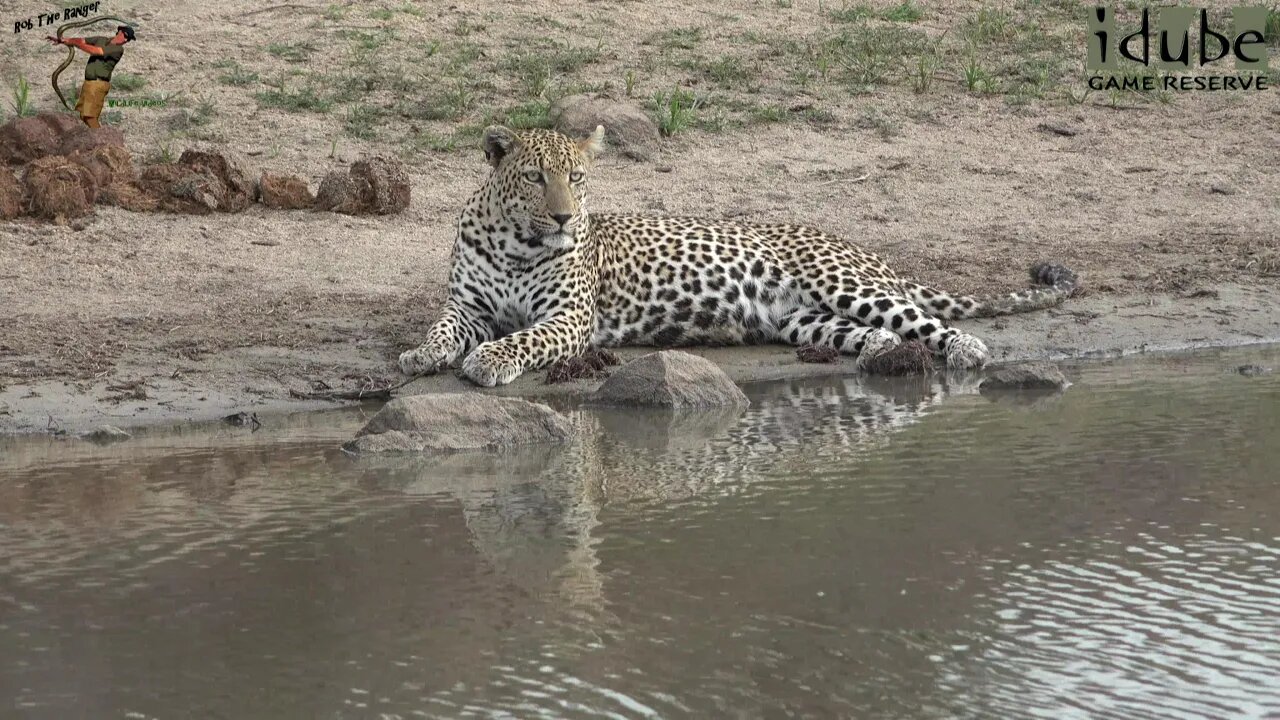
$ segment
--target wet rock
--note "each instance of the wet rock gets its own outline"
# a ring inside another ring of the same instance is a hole
[[[1271,374],[1273,368],[1256,365],[1249,364],[1236,367],[1236,372],[1241,375],[1248,377],[1253,377]]]
[[[356,161],[347,173],[337,169],[329,173],[322,181],[316,195],[315,208],[353,215],[376,214],[384,215],[401,212],[407,208],[411,199],[410,181],[402,163],[390,158],[376,156]]]
[[[659,351],[641,357],[617,369],[596,391],[595,401],[611,405],[682,408],[700,408],[749,404],[747,397],[719,367],[702,357],[681,351]]]
[[[559,131],[576,138],[588,137],[600,125],[604,126],[606,143],[614,145],[629,156],[641,159],[647,156],[647,151],[655,147],[659,139],[658,127],[646,111],[636,105],[583,95],[574,95],[562,98],[550,107],[549,116],[553,126]]]
[[[130,439],[131,435],[117,427],[109,425],[104,425],[94,430],[81,435],[81,439],[99,444],[109,444]]]
[[[61,222],[69,219],[83,216],[91,212],[98,195],[98,186],[92,173],[86,168],[60,156],[47,156],[33,161],[26,166],[24,181],[25,192],[30,210],[33,215]]]
[[[979,387],[980,392],[1023,390],[1056,392],[1065,389],[1069,384],[1065,376],[1056,366],[1046,363],[1028,363],[1020,365],[1002,368],[991,373],[985,378]]]
[[[255,431],[262,427],[262,423],[255,413],[241,411],[222,417],[224,423],[238,427],[248,427]]]
[[[126,145],[123,133],[116,128],[108,127],[90,128],[79,124],[76,129],[68,132],[60,138],[56,151],[59,155],[71,155],[75,153],[87,153],[102,147],[115,147],[124,149]]]
[[[235,152],[222,150],[218,151],[194,149],[188,149],[183,152],[177,164],[181,167],[188,168],[202,175],[215,179],[217,183],[203,183],[202,186],[209,191],[220,186],[221,190],[215,196],[217,210],[224,212],[240,212],[256,200],[258,195],[257,174],[251,170],[247,160]]]
[[[58,152],[58,147],[64,135],[82,126],[78,118],[70,114],[44,112],[31,117],[15,118],[0,127],[0,164],[23,164]]]
[[[875,375],[893,376],[918,375],[932,372],[934,368],[934,357],[932,352],[919,341],[903,342],[887,351],[883,352],[867,361],[862,366],[865,372]]]
[[[267,172],[263,172],[259,181],[259,191],[261,203],[269,207],[279,209],[304,209],[309,208],[314,204],[315,199],[306,182],[297,176]]]
[[[15,175],[7,167],[0,167],[0,220],[8,220],[18,217],[23,211],[24,203],[23,190]]]
[[[410,453],[479,450],[498,450],[525,445],[565,442],[573,436],[573,429],[568,420],[547,406],[515,398],[498,397],[477,393],[433,393],[390,400],[343,448],[352,453]]]

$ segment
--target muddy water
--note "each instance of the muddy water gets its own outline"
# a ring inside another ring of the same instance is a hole
[[[967,383],[791,382],[752,388],[754,406],[745,412],[696,416],[572,413],[585,438],[566,450],[410,462],[356,461],[333,449],[362,419],[350,412],[277,420],[256,434],[230,428],[148,434],[109,448],[30,439],[0,445],[0,718],[904,717],[1263,718],[1280,712],[1280,375],[1244,378],[1222,369],[1245,361],[1280,367],[1275,350],[1083,366],[1065,396],[1024,403],[984,399]]]

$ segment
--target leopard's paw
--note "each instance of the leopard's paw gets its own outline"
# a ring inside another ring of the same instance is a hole
[[[893,332],[882,329],[876,329],[869,331],[863,341],[862,347],[855,361],[855,366],[859,371],[864,370],[869,361],[881,354],[898,346],[901,342],[901,338]]]
[[[962,333],[957,335],[948,343],[945,351],[947,364],[949,368],[960,370],[983,367],[987,362],[989,357],[988,348],[981,340],[972,335]]]
[[[523,373],[521,365],[508,351],[492,342],[487,342],[480,345],[465,358],[462,364],[462,373],[478,385],[485,387],[492,387],[509,383]]]
[[[404,352],[399,357],[399,367],[404,374],[414,376],[434,374],[447,365],[450,359],[450,354],[446,349],[427,344],[415,349]]]

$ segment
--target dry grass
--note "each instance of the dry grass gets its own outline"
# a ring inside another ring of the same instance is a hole
[[[599,378],[606,373],[608,368],[619,365],[620,361],[617,355],[608,349],[598,348],[591,348],[578,356],[557,361],[549,366],[546,371],[545,384],[554,384],[578,380]]]
[[[799,361],[804,363],[829,364],[838,362],[840,358],[840,352],[835,348],[831,346],[808,344],[797,347],[795,352],[796,356]]]

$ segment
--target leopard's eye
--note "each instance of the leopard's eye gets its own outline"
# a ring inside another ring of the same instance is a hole
[[[523,173],[523,178],[527,181],[533,183],[541,183],[543,179],[542,172],[538,170],[531,170]]]
[[[584,179],[585,175],[582,171],[573,171],[569,176],[569,178],[572,183],[576,183],[580,182]]]

